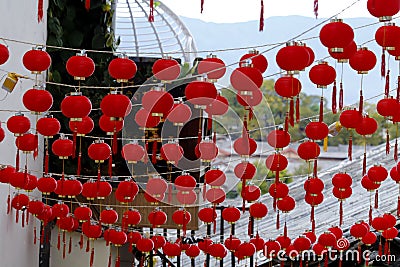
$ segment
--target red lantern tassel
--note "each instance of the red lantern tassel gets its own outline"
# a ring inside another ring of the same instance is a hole
[[[128,250],[128,252],[132,253],[133,249],[133,243],[129,243]]]
[[[248,116],[249,120],[252,120],[254,116],[254,113],[253,108],[250,107],[249,110]]]
[[[145,258],[145,256],[142,256],[140,259],[139,263],[139,267],[143,267]]]
[[[89,252],[90,250],[90,241],[91,240],[87,239],[86,248],[86,252]]]
[[[186,209],[183,214],[183,224],[182,229],[183,227],[182,231],[183,229],[183,236],[186,236],[187,225],[186,220]]]
[[[273,208],[276,213],[277,202],[277,199],[275,198],[273,198]]]
[[[284,237],[286,238],[288,233],[287,228],[286,220],[285,219],[284,228]]]
[[[212,124],[213,120],[212,119],[212,115],[208,114],[207,123],[207,129],[210,131],[212,128]]]
[[[71,254],[72,250],[72,236],[70,235],[69,239],[69,243],[68,254]]]
[[[275,178],[275,182],[276,184],[279,183],[280,179],[280,172],[278,171],[276,171]]]
[[[117,134],[114,130],[112,145],[112,151],[114,155],[116,155],[118,151],[118,145]]]
[[[19,149],[17,149],[16,160],[16,171],[18,172],[20,168],[20,160]]]
[[[36,245],[36,244],[37,240],[36,242],[37,238],[37,229],[35,225],[34,227],[34,229],[33,234],[34,232],[33,244]]]
[[[300,256],[299,263],[299,267],[303,267],[303,261]]]
[[[11,208],[11,203],[10,194],[8,194],[7,201],[7,214],[10,214]]]
[[[389,97],[389,90],[390,84],[389,86],[390,80],[390,70],[387,70],[387,72],[385,82],[385,96],[388,97]]]
[[[38,13],[37,15],[38,19],[38,23],[40,23],[43,19],[43,0],[38,0]]]
[[[281,260],[280,263],[280,267],[284,267],[285,263],[285,261]]]
[[[329,259],[327,254],[325,257],[324,263],[324,267],[328,267]]]
[[[400,76],[398,76],[397,85],[397,92],[396,97],[397,101],[400,101]]]
[[[349,141],[348,148],[348,157],[351,162],[352,160],[352,132],[350,131]]]
[[[204,0],[201,0],[201,14],[203,12],[204,2]]]
[[[382,48],[381,64],[381,77],[383,78],[385,77],[386,69],[385,50],[383,49]]]
[[[363,160],[362,171],[362,175],[363,177],[366,173],[366,161],[367,157],[366,159],[366,153],[364,152]]]
[[[26,227],[25,226],[25,212],[23,209],[22,214],[22,218],[21,220],[22,228]]]
[[[340,86],[339,97],[339,110],[341,111],[343,108],[343,101],[344,95],[343,88],[343,84],[344,83],[340,82]]]
[[[319,113],[319,122],[323,122],[323,107],[324,101],[323,97],[320,98]]]
[[[390,129],[386,128],[386,154],[387,156],[390,152],[390,145],[389,134],[389,130]]]
[[[252,226],[252,221],[251,216],[249,216],[248,229],[248,235],[251,236],[253,235]]]
[[[287,132],[289,127],[289,114],[287,111],[285,118],[284,130]]]
[[[337,267],[342,267],[342,257],[340,257],[339,260],[339,266]]]
[[[375,204],[374,208],[377,209],[378,209],[379,203],[379,192],[377,189],[375,192]]]
[[[289,114],[289,122],[292,127],[294,126],[294,102],[293,97],[290,101]]]
[[[372,225],[372,216],[373,210],[372,209],[372,205],[370,205],[369,212],[369,225]]]
[[[146,165],[148,162],[148,142],[146,139],[145,146],[145,155],[143,159],[143,161]]]
[[[81,233],[80,238],[79,244],[80,246],[81,251],[83,249],[84,241],[83,233]]]
[[[88,12],[90,10],[91,2],[90,0],[85,0],[85,7]]]
[[[388,253],[388,242],[386,239],[384,247],[384,255],[387,255]]]
[[[213,221],[213,232],[215,235],[216,231],[216,216],[214,216]],[[216,210],[216,206],[217,205],[213,204],[213,214],[215,214]]]
[[[65,259],[66,255],[66,243],[64,240],[63,245],[63,259]]]
[[[203,184],[203,188],[202,192],[203,200],[206,200],[206,193],[207,187],[205,181]]]
[[[359,265],[361,262],[361,245],[359,241],[358,246],[358,248],[357,261]]]
[[[115,267],[120,267],[120,256],[118,255],[116,259]]]
[[[337,88],[336,81],[334,81],[332,92],[332,113],[335,114],[337,113]]]
[[[398,159],[398,142],[397,137],[395,141],[394,154],[394,159],[397,163]]]
[[[398,197],[397,212],[397,216],[400,216],[400,194]]]
[[[45,226],[43,223],[40,237],[40,243],[41,245],[44,244],[44,240],[45,232],[44,230]]]
[[[339,211],[339,226],[342,226],[343,222],[343,202],[344,201],[340,200]]]
[[[314,0],[314,13],[316,18],[318,18],[318,0]]]
[[[359,105],[359,111],[362,116],[363,110],[363,94],[362,90],[360,90],[360,94]]]
[[[259,27],[259,31],[263,31],[264,27],[264,4],[263,0],[261,0],[261,5],[260,16]]]
[[[150,0],[150,5],[149,3],[150,7],[150,10],[148,20],[150,22],[154,22],[154,0]]]
[[[296,99],[296,123],[299,123],[300,121],[300,99],[299,94]]]
[[[367,253],[365,257],[366,257],[365,260],[365,266],[369,266],[369,253]]]
[[[154,142],[153,140],[152,151],[152,163],[155,164],[157,163],[157,144],[158,144],[156,140]]]
[[[280,220],[279,211],[277,212],[276,225],[276,229],[279,229],[280,227]]]
[[[111,250],[112,252],[111,248],[110,251],[108,259],[108,267],[111,267],[112,257],[112,255]]]
[[[313,171],[313,177],[317,177],[318,168],[317,159],[314,160]]]
[[[73,151],[72,158],[75,158],[76,154],[76,150],[77,136],[77,130],[75,129],[73,133]]]
[[[91,249],[90,262],[90,267],[92,267],[94,262],[94,248]]]
[[[315,210],[314,205],[312,205],[311,208],[310,218],[310,222],[314,221],[314,216],[315,218],[314,213],[314,208]]]
[[[57,249],[60,250],[61,238],[60,230],[58,230],[57,243]]]
[[[16,210],[16,219],[15,217],[16,220],[17,225],[19,221],[19,210]]]

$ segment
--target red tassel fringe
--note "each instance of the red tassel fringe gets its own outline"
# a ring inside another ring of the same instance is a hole
[[[10,214],[11,210],[11,201],[10,194],[8,194],[7,201],[7,214]]]
[[[378,249],[378,255],[381,256],[382,256],[382,246],[381,237],[380,239]]]
[[[90,0],[85,0],[85,7],[88,12],[90,10],[91,2]]]
[[[212,115],[210,114],[208,114],[207,125],[207,129],[210,131],[212,128],[212,123],[213,119],[212,121]]]
[[[386,78],[385,83],[385,96],[388,97],[389,97],[390,78],[390,70],[387,70]]]
[[[293,97],[290,101],[289,116],[289,122],[292,127],[294,126],[294,102]]]
[[[36,245],[37,239],[37,229],[35,225],[34,229],[34,233],[33,244]]]
[[[89,252],[90,250],[90,241],[91,240],[87,239],[86,248],[86,252]]]
[[[352,160],[352,136],[350,133],[348,148],[348,157],[351,162]]]
[[[80,238],[79,244],[80,246],[81,251],[83,249],[84,241],[83,233],[81,233]]]
[[[115,267],[120,267],[120,257],[119,255],[116,259]]]
[[[373,210],[372,209],[372,205],[370,205],[369,212],[369,223],[367,224],[372,225],[372,218],[373,220],[372,216]]]
[[[384,249],[384,255],[387,255],[388,253],[388,245],[389,241],[386,240],[385,242]]]
[[[361,262],[361,245],[359,242],[358,246],[358,250],[357,261],[359,265]]]
[[[73,151],[72,158],[75,158],[76,154],[76,147],[77,139],[77,135],[76,128],[73,133]]]
[[[284,130],[287,132],[289,128],[289,114],[287,111],[285,118]]]
[[[397,101],[400,101],[400,76],[398,76],[397,85],[397,92],[396,97]]]
[[[286,238],[288,234],[286,221],[285,220],[284,227],[284,237]]]
[[[363,177],[366,173],[366,161],[367,157],[366,159],[366,153],[364,152],[363,160],[362,171],[362,175]]]
[[[397,216],[400,216],[400,196],[399,194],[398,199],[397,212]]]
[[[343,88],[343,84],[344,83],[340,82],[339,100],[339,109],[340,111],[343,109],[344,95]]]
[[[23,229],[25,226],[25,212],[23,209],[22,214],[22,216],[21,223]]]
[[[363,94],[362,90],[360,90],[360,94],[359,105],[359,111],[362,116],[363,110]]]
[[[342,226],[343,222],[343,201],[340,201],[339,210],[339,226]]]
[[[157,141],[153,141],[152,150],[152,163],[155,164],[157,163],[157,143],[158,145]]]
[[[252,226],[252,220],[250,215],[249,219],[248,228],[248,235],[251,236],[253,235]]]
[[[299,123],[300,121],[300,98],[301,97],[297,96],[296,101],[296,123]]]
[[[337,113],[337,88],[336,81],[334,81],[334,83],[332,93],[332,113],[335,114]]]
[[[110,251],[108,259],[108,265],[106,266],[111,267],[112,257],[111,248]]]
[[[398,159],[398,141],[396,138],[395,142],[394,151],[394,159],[397,163]]]
[[[260,16],[259,27],[259,31],[263,31],[264,27],[264,2],[265,1],[261,0],[261,5]]]
[[[57,242],[57,249],[60,250],[61,239],[60,230],[58,231]]]
[[[385,50],[383,49],[382,48],[381,64],[381,77],[384,78],[385,76],[386,69]]]
[[[112,151],[114,155],[116,155],[118,151],[118,145],[117,134],[114,130],[113,136],[112,147]]]
[[[72,250],[72,239],[71,234],[69,238],[69,243],[68,254],[71,254]]]
[[[379,190],[376,190],[375,193],[375,204],[374,208],[377,209],[378,209],[379,205]]]
[[[320,100],[319,113],[319,122],[323,122],[323,105],[324,103],[323,98],[322,96]]]
[[[25,223],[27,226],[29,223],[29,216],[30,218],[29,213],[27,210],[26,213],[25,220],[26,218]]]
[[[20,168],[20,160],[19,149],[17,149],[16,158],[16,171],[18,172]]]
[[[19,220],[19,210],[16,210],[16,216],[15,221],[16,219],[16,224],[18,224]]]
[[[387,156],[390,152],[390,144],[389,131],[387,127],[386,132],[386,154]]]
[[[318,0],[314,0],[314,14],[317,19],[318,17]]]
[[[110,155],[108,162],[108,174],[111,179],[112,175],[112,160],[113,162],[112,157],[113,157],[111,152]]]
[[[280,220],[279,211],[277,212],[276,225],[276,229],[279,229],[280,227]]]
[[[94,262],[94,248],[91,249],[90,260],[90,267],[92,267]]]
[[[150,7],[150,10],[148,20],[150,22],[154,22],[154,0],[150,0],[150,5],[149,3]]]
[[[38,13],[37,15],[38,19],[38,23],[40,23],[43,19],[43,0],[38,0]]]
[[[204,2],[204,0],[201,0],[201,14],[203,12]]]

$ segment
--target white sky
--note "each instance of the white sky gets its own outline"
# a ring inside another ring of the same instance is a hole
[[[200,4],[201,0],[160,0],[178,15],[193,18],[197,18],[209,22],[227,23],[248,21],[253,20],[258,20],[260,13],[260,4],[261,0],[204,0],[204,10],[202,15],[200,12]],[[310,17],[314,17],[313,8],[314,0],[264,0],[264,17],[278,16],[297,15]],[[319,0],[319,18],[326,18],[332,16],[358,0]],[[367,0],[360,0],[345,12],[338,16],[339,18],[360,17],[371,17],[366,7]]]

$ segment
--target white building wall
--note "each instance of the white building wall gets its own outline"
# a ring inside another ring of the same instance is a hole
[[[1,13],[0,20],[0,42],[8,45],[10,53],[10,58],[5,64],[0,66],[0,78],[4,78],[5,74],[9,71],[33,77],[24,67],[22,63],[22,57],[25,52],[32,48],[32,45],[25,44],[9,41],[3,41],[1,38],[3,38],[41,44],[45,43],[46,39],[46,20],[47,0],[44,0],[44,17],[42,22],[38,23],[37,18],[37,14],[38,0],[33,1],[19,0],[11,1],[0,1],[0,7]],[[21,218],[19,224],[15,224],[15,211],[11,214],[7,216],[6,211],[7,208],[6,201],[9,190],[8,185],[0,184],[0,266],[9,267],[16,267],[27,266],[32,267],[39,266],[39,241],[35,246],[33,243],[33,225],[36,218],[30,217],[29,225],[22,229],[21,222]],[[32,87],[33,81],[26,79],[18,83],[14,91],[10,94],[6,95],[6,91],[0,89],[0,121],[5,122],[8,118],[14,114],[13,110],[25,110],[22,104],[22,96],[25,91]],[[6,136],[4,140],[0,145],[0,164],[8,164],[15,165],[15,158],[16,152],[15,141],[15,137],[9,133],[4,122],[1,127],[6,131]],[[34,162],[31,154],[29,157],[29,169],[37,171],[31,174],[37,175],[41,175],[42,167],[42,159],[43,145],[41,141],[40,147],[39,156]],[[35,192],[29,195],[40,199],[39,193]],[[31,123],[35,125],[35,117],[28,114],[31,119]],[[25,162],[25,156],[21,156],[21,162]],[[39,224],[37,221],[38,233],[39,234]],[[11,194],[15,191],[11,189]],[[11,110],[10,112],[3,110]]]

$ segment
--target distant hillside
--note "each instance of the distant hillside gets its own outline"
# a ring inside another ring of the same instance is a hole
[[[249,47],[268,44],[284,42],[299,35],[307,30],[320,23],[324,20],[298,16],[289,16],[285,17],[273,17],[266,19],[263,33],[258,31],[258,21],[252,21],[240,23],[210,23],[195,19],[183,17],[181,18],[191,32],[195,39],[199,51],[206,50],[228,49],[238,47]],[[378,60],[376,67],[372,72],[364,77],[364,97],[367,99],[383,92],[384,81],[380,76],[380,71],[381,49],[373,39],[376,30],[380,25],[375,18],[356,18],[354,19],[346,19],[345,22],[351,25],[355,31],[355,40],[357,44],[367,43],[366,46],[375,52]],[[344,68],[344,74],[345,104],[349,104],[357,102],[360,88],[360,82],[361,76],[351,69],[349,65],[345,63]],[[307,45],[312,47],[316,55],[316,59],[324,59],[329,55],[325,47],[320,44],[318,36],[321,25],[295,39],[298,40],[312,38],[306,41]],[[269,50],[274,46],[266,46],[257,49],[260,51],[268,51],[265,54],[269,61],[269,65],[268,69],[264,75],[268,76],[278,72],[279,70],[275,62],[275,56],[279,48]],[[234,51],[216,52],[217,55],[224,60],[227,65],[237,62],[241,56],[248,51],[246,50]],[[305,93],[320,95],[321,91],[316,89],[314,85],[308,81],[308,70],[300,75]],[[392,69],[391,88],[395,88],[397,83],[398,64],[391,60],[390,63]],[[229,75],[222,83],[226,85],[229,83]],[[331,93],[331,87],[324,93],[330,97]],[[336,63],[333,59],[327,59],[332,66]],[[357,29],[358,27],[370,24],[374,25]],[[199,56],[205,57],[208,53],[199,53]],[[337,70],[339,76],[340,74],[340,65]],[[276,79],[280,76],[273,76],[271,78]],[[233,64],[234,69],[238,64]]]

